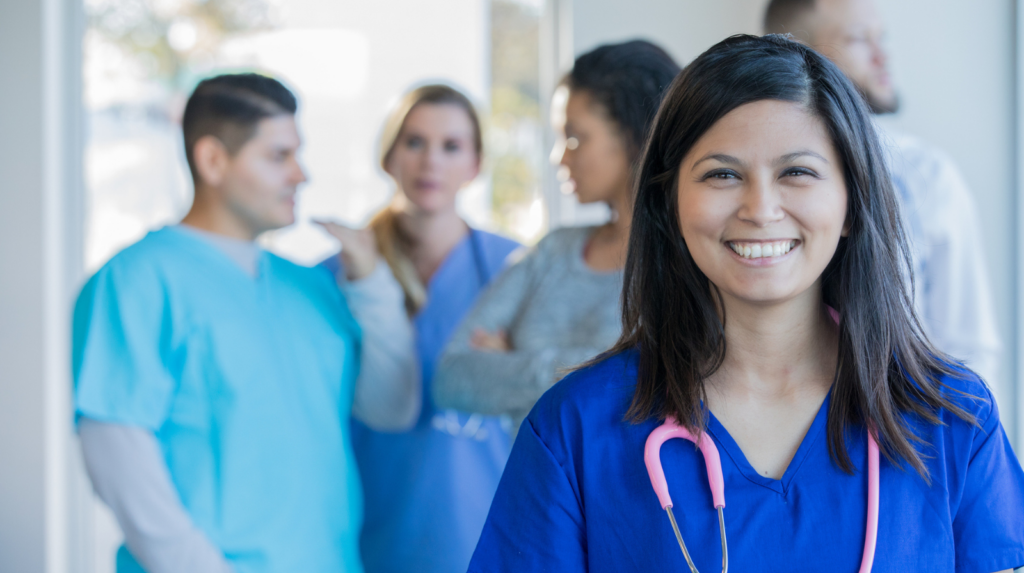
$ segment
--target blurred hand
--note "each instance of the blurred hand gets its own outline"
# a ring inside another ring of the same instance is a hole
[[[475,349],[494,352],[508,352],[513,349],[509,341],[507,333],[500,331],[493,333],[478,328],[472,334],[470,344]]]
[[[379,255],[374,233],[369,229],[356,229],[343,225],[326,221],[315,220],[314,222],[322,227],[342,244],[342,249],[339,255],[348,280],[353,281],[364,278],[374,271]]]

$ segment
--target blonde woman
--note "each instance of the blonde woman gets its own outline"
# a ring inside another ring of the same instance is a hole
[[[480,122],[471,102],[457,90],[443,85],[427,85],[408,92],[386,120],[381,144],[380,165],[396,184],[395,200],[374,217],[366,230],[354,230],[328,223],[324,226],[344,244],[342,254],[325,263],[337,272],[341,281],[373,281],[373,274],[391,272],[402,286],[406,308],[414,327],[422,372],[424,405],[416,427],[404,433],[379,433],[360,423],[354,425],[353,444],[363,483],[366,515],[360,543],[367,573],[406,571],[413,566],[420,572],[452,573],[466,571],[510,448],[510,437],[497,418],[437,409],[429,398],[434,368],[443,347],[478,295],[503,266],[505,259],[519,245],[508,239],[472,228],[456,213],[456,196],[480,172],[482,145]]]

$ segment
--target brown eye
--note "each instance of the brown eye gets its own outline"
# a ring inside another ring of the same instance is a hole
[[[725,169],[716,169],[718,170],[713,170],[707,173],[703,176],[702,180],[730,180],[739,178],[737,173],[731,170]]]
[[[792,168],[786,170],[783,174],[783,176],[791,177],[806,176],[817,176],[814,172],[805,168]]]
[[[416,136],[410,136],[406,141],[406,147],[410,149],[419,149],[424,145],[424,141],[422,137]]]

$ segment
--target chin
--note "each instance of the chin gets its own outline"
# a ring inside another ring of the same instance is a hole
[[[588,204],[597,203],[603,201],[604,199],[585,192],[581,194],[578,189],[574,193],[579,204]]]
[[[287,215],[281,215],[271,222],[272,226],[271,229],[274,230],[290,226],[296,222],[296,218],[294,214],[295,213],[291,213]]]
[[[878,115],[887,114],[893,114],[898,112],[900,107],[900,101],[898,95],[893,92],[884,94],[870,94],[867,100],[869,107],[873,113]]]
[[[418,211],[425,214],[432,214],[449,211],[454,208],[455,201],[446,197],[420,197],[415,200],[410,200],[410,202],[415,208]]]

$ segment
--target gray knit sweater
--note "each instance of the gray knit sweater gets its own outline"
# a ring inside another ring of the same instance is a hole
[[[480,297],[447,346],[433,379],[433,398],[438,407],[490,415],[510,415],[515,432],[536,401],[563,375],[565,369],[581,363],[607,349],[616,341],[621,329],[620,299],[623,271],[597,272],[587,267],[583,258],[585,244],[596,227],[562,228],[551,232],[519,261],[507,269]],[[513,351],[505,352],[476,350],[470,346],[471,335],[476,329],[507,332]]]

